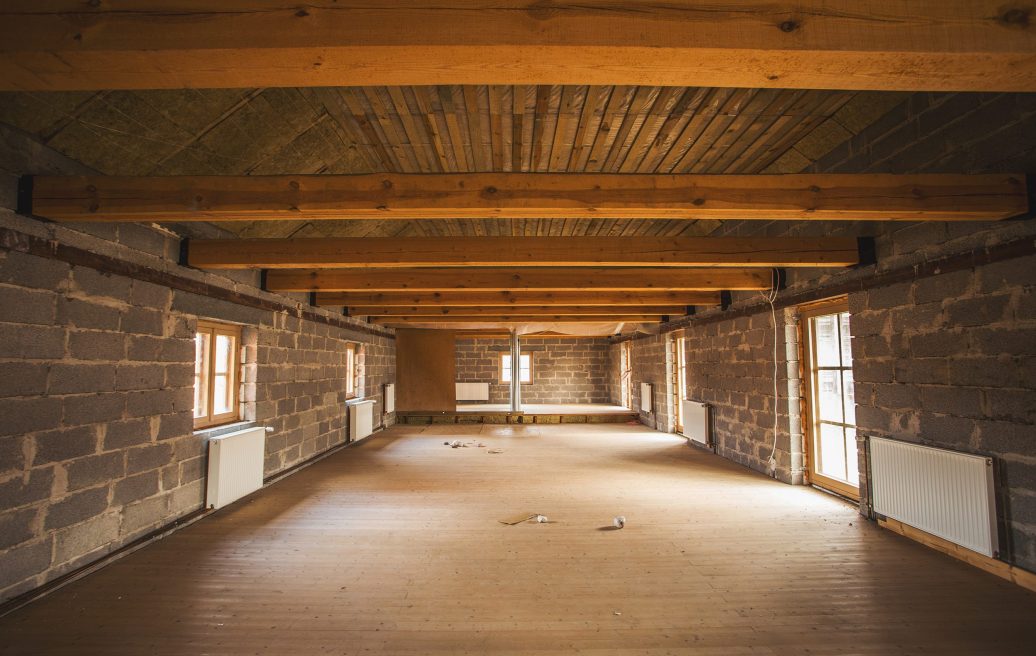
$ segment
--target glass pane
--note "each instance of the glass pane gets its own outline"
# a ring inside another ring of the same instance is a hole
[[[196,333],[195,389],[194,418],[200,418],[208,415],[208,364],[210,336],[208,333]]]
[[[215,343],[216,349],[215,373],[220,374],[224,374],[228,373],[232,359],[233,338],[226,335],[216,335],[216,339]]]
[[[858,452],[856,440],[856,430],[853,428],[845,428],[845,447],[847,455],[847,481],[855,487],[859,487],[859,465]]]
[[[846,457],[844,429],[840,426],[825,424],[820,424],[820,431],[818,448],[819,452],[819,464],[818,473],[824,476],[842,481],[846,481]]]
[[[226,374],[217,374],[214,378],[214,414],[221,414],[231,411],[230,405],[228,381]]]
[[[816,342],[816,356],[814,366],[819,367],[840,367],[838,325],[838,315],[826,315],[813,318],[814,333]]]
[[[855,402],[853,378],[851,369],[842,370],[842,375],[844,398],[845,418],[844,423],[851,425],[855,425],[856,418],[855,415]]]
[[[531,355],[526,355],[524,354],[520,356],[520,381],[527,383],[531,382]]]
[[[849,328],[849,312],[839,314],[841,341],[841,348],[842,366],[851,367],[852,363],[851,342],[851,336]]]
[[[510,382],[511,378],[511,355],[502,355],[502,365],[501,380],[504,382]]]
[[[838,370],[823,370],[817,372],[817,416],[819,420],[841,423],[844,421],[842,403],[841,376],[842,372]]]

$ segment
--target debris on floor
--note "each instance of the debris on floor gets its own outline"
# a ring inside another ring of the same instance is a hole
[[[452,448],[465,448],[474,446],[480,448],[484,448],[486,445],[480,442],[463,442],[463,443],[459,440],[445,441],[443,444]]]
[[[626,518],[623,516],[617,516],[613,518],[613,524],[616,528],[621,529],[623,528],[626,522]]]
[[[493,454],[498,454],[503,453],[503,450],[499,449],[491,449],[486,453]]]
[[[523,513],[503,520],[498,520],[500,524],[511,525],[515,525],[530,521],[534,521],[538,523],[548,523],[549,521],[547,517],[541,514],[535,513]]]

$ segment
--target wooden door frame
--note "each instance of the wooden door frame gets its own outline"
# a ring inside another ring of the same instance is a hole
[[[811,319],[820,316],[843,313],[848,313],[848,295],[843,295],[799,306],[799,336],[801,369],[800,376],[803,386],[803,393],[800,401],[803,420],[805,441],[804,458],[804,475],[808,484],[818,486],[854,500],[859,500],[860,494],[858,487],[853,487],[844,482],[824,476],[815,471],[816,426],[814,420],[814,409],[817,404],[814,376],[813,355],[815,348],[815,332],[808,327]]]

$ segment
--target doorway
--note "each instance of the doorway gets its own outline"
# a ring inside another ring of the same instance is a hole
[[[856,437],[854,388],[852,372],[851,340],[847,299],[843,297],[802,308],[804,381],[807,388],[806,401],[807,417],[808,467],[810,482],[815,485],[854,499],[859,499],[859,473]]]
[[[631,356],[632,356],[631,341],[625,341],[620,343],[620,375],[621,405],[632,410],[632,379]]]

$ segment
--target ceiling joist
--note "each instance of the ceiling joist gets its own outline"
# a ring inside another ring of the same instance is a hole
[[[21,211],[57,221],[228,221],[241,220],[561,218],[674,219],[901,220],[911,221],[996,220],[1024,214],[1029,208],[1024,174],[805,174],[771,175],[478,173],[470,174],[417,174],[121,177],[113,176],[44,177],[26,178]]]
[[[7,2],[0,12],[0,89],[44,91],[68,90],[365,86],[375,85],[524,84],[609,84],[883,90],[1036,91],[1034,35],[1028,9],[998,0],[932,0],[879,3],[880,8],[862,9],[857,0],[809,0],[783,5],[752,0],[715,5],[604,0],[579,2],[441,2],[432,4],[313,1],[303,5],[246,0],[221,0],[218,11],[189,0],[154,2],[126,0],[117,3]]]
[[[521,269],[502,268],[356,269],[270,270],[266,277],[266,290],[277,292],[436,292],[451,290],[466,290],[488,292],[521,291],[634,291],[657,290],[691,291],[756,290],[771,289],[774,277],[770,270],[721,268],[704,269],[656,268],[544,268]]]
[[[322,292],[315,295],[316,306],[360,306],[389,308],[418,306],[427,307],[493,307],[514,308],[551,305],[572,306],[642,306],[659,305],[682,306],[716,306],[721,304],[720,292],[651,290],[643,291],[490,291],[457,289],[448,291],[428,292],[399,291],[395,292]]]
[[[512,323],[613,323],[617,322],[632,323],[657,323],[663,321],[663,315],[651,315],[635,314],[600,316],[576,315],[526,315],[505,314],[501,315],[453,315],[446,317],[408,316],[389,316],[372,318],[371,322],[389,326],[415,324],[468,324],[472,323],[487,324]]]
[[[401,238],[367,238],[210,240],[189,241],[187,263],[194,267],[208,269],[377,268],[427,266],[499,266],[522,267],[566,266],[657,266],[740,267],[746,266],[787,267],[850,266],[860,262],[858,243],[855,238],[727,238],[689,237],[456,237]]]
[[[499,307],[446,306],[436,307],[371,307],[363,306],[347,307],[350,316],[382,317],[426,317],[430,320],[455,316],[545,316],[549,315],[592,316],[603,317],[629,315],[659,315],[681,316],[687,313],[687,306],[559,306],[548,305],[544,306],[524,306],[511,308]]]

